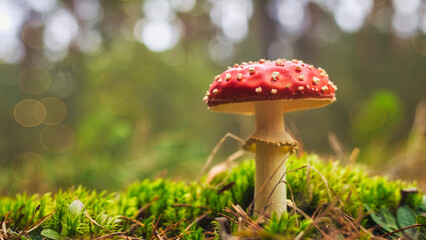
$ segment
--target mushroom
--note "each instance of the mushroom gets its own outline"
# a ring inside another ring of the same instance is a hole
[[[326,71],[298,60],[290,60],[280,59],[272,61],[262,59],[256,62],[237,64],[215,77],[203,100],[211,110],[219,112],[255,115],[256,129],[249,137],[243,146],[245,150],[256,152],[255,194],[256,198],[254,210],[257,215],[261,213],[269,217],[274,211],[279,215],[287,211],[286,202],[286,185],[279,182],[286,170],[285,165],[278,170],[271,179],[267,182],[271,175],[279,166],[287,152],[294,152],[299,144],[286,132],[284,122],[284,112],[323,107],[335,101],[335,92],[337,88],[329,79]],[[261,189],[265,182],[268,183]]]

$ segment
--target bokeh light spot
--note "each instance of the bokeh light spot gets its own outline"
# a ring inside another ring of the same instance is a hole
[[[17,2],[19,1],[0,1],[0,35],[4,34],[8,35],[12,33],[16,33],[19,29],[21,25],[24,20],[24,17],[26,13],[24,8]]]
[[[196,0],[171,0],[170,3],[173,8],[178,11],[183,12],[187,12],[191,11],[194,7],[196,3]]]
[[[218,64],[225,65],[231,63],[235,56],[235,50],[234,45],[225,41],[219,41],[213,40],[210,44],[209,48],[210,52],[210,56],[212,60],[216,62]]]
[[[113,115],[122,116],[130,113],[136,108],[138,99],[134,93],[131,93],[124,101],[118,102],[104,102],[104,106],[107,111]]]
[[[46,108],[41,102],[34,99],[24,99],[15,106],[14,113],[14,117],[17,122],[21,125],[27,127],[34,127],[42,123],[44,120],[46,116]]]
[[[210,18],[213,24],[214,24],[221,29],[227,41],[234,43],[240,42],[245,39],[248,33],[249,28],[248,21],[251,17],[253,13],[253,3],[248,0],[228,0],[224,1],[213,1],[210,13]]]
[[[166,19],[171,18],[174,14],[170,6],[170,4],[168,0],[145,0],[143,4],[143,12],[146,18],[151,19]]]
[[[45,13],[50,11],[56,6],[57,2],[56,0],[35,0],[37,1],[31,0],[26,0],[27,4],[29,4],[31,8],[39,12]]]
[[[80,50],[86,53],[96,53],[101,49],[102,39],[101,35],[97,30],[89,29],[81,31],[77,39],[77,44]]]
[[[75,135],[73,130],[68,126],[64,124],[59,124],[51,126],[47,126],[41,131],[40,136],[40,142],[43,148],[49,152],[58,153],[63,153],[71,149],[74,144],[75,140]]]
[[[392,1],[394,9],[398,13],[406,15],[415,14],[415,13],[421,5],[421,0],[394,0]]]
[[[22,30],[22,39],[25,44],[30,47],[36,49],[42,49],[43,47],[43,40],[41,27],[37,27],[30,25],[32,24],[26,24]]]
[[[284,29],[292,34],[296,35],[300,33],[303,29],[306,24],[305,19],[305,14],[304,5],[303,1],[291,0],[283,0],[277,2],[277,13],[278,19],[281,25]]]
[[[419,20],[420,22],[419,16],[415,14],[406,15],[398,13],[395,13],[392,19],[392,28],[398,37],[405,39],[407,39],[413,36],[413,34],[417,31],[419,24]]]
[[[23,70],[20,74],[18,78],[18,82],[20,86],[25,92],[33,94],[38,94],[43,92],[47,90],[49,87],[51,83],[51,77],[49,72],[43,68],[38,66],[30,66]]]
[[[353,126],[360,130],[365,131],[373,131],[378,129],[383,126],[387,118],[386,110],[379,104],[373,101],[366,100],[364,101],[360,101],[354,104],[351,108],[349,112],[349,118]]]
[[[351,33],[357,32],[362,26],[364,22],[364,19],[365,15],[362,10],[362,8],[358,2],[354,1],[342,1],[340,3],[336,9],[335,14],[335,20],[337,24],[343,31]]]
[[[68,49],[60,50],[53,50],[49,48],[44,48],[43,51],[47,59],[52,62],[57,62],[61,61],[67,57],[68,53]]]
[[[230,21],[225,22],[222,27],[223,32],[227,39],[228,40],[233,43],[237,43],[243,41],[246,37],[248,34],[249,28],[247,19],[241,17],[237,17],[237,16],[238,15],[234,16],[232,20]]]
[[[13,36],[1,36],[1,33],[0,35],[1,40],[0,43],[0,61],[3,61],[11,64],[20,62],[24,57],[25,55],[25,49],[23,45],[19,39],[17,37]]]
[[[119,103],[125,101],[129,96],[132,92],[132,88],[128,85],[119,83],[113,85],[109,87],[102,93],[101,97],[102,101],[109,103]]]
[[[79,19],[81,19],[88,22],[96,22],[97,19],[101,17],[101,10],[98,0],[78,0],[76,1],[75,2],[75,12]]]
[[[36,153],[31,152],[27,152],[19,155],[11,162],[11,171],[15,179],[22,182],[27,183],[32,183],[37,182],[41,180],[46,176],[47,172],[47,168],[48,168],[46,160],[40,155]]]
[[[105,91],[112,86],[116,84],[119,82],[117,78],[111,75],[113,74],[109,72],[107,72],[103,74],[96,80],[95,86],[95,90],[98,97],[102,99],[103,96]]]
[[[71,96],[76,92],[77,88],[77,81],[74,75],[70,74],[68,73],[70,72],[59,72],[61,73],[56,73],[48,92],[53,94],[61,98],[66,98]]]
[[[128,83],[124,81],[119,81],[109,73],[105,73],[97,79],[95,87],[96,92],[97,96],[101,99],[104,106],[106,110],[110,113],[114,115],[123,115],[131,112],[137,105],[138,100],[132,84]],[[150,88],[150,94],[157,91],[151,88]],[[140,94],[140,92],[137,93]]]
[[[159,52],[167,50],[175,46],[180,39],[182,28],[179,21],[170,22],[166,20],[147,20],[143,25],[141,33],[141,37],[136,37],[139,39],[146,45],[146,47],[152,51]]]
[[[72,13],[65,9],[59,8],[49,15],[49,19],[47,20],[44,32],[43,40],[46,47],[53,51],[63,52],[69,47],[71,43],[78,34],[78,29],[79,29],[77,21]]]
[[[63,120],[66,116],[67,112],[67,109],[65,105],[60,99],[53,97],[48,97],[40,100],[40,101],[44,106],[46,110],[46,116],[43,122],[44,124],[49,125],[54,125],[59,123],[63,121]]]

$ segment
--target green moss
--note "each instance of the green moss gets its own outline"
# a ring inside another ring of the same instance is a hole
[[[239,205],[246,211],[253,199],[254,179],[254,161],[244,161],[234,168],[217,176],[210,184],[194,182],[188,183],[164,179],[146,180],[134,184],[121,193],[111,193],[90,191],[82,187],[59,192],[54,195],[50,194],[29,196],[24,193],[13,198],[7,197],[0,198],[0,215],[5,217],[8,234],[18,236],[23,229],[27,231],[24,235],[29,238],[36,239],[42,235],[51,239],[83,237],[90,238],[114,233],[148,239],[157,234],[164,234],[170,237],[179,236],[183,239],[203,239],[214,235],[214,218],[226,215],[238,221],[232,213],[236,213],[231,204]],[[382,233],[398,228],[398,222],[409,223],[425,211],[425,198],[420,194],[411,194],[404,202],[404,208],[400,210],[401,190],[415,185],[399,181],[392,182],[385,177],[369,177],[361,166],[342,167],[338,162],[322,162],[317,155],[305,155],[301,157],[291,156],[288,161],[290,171],[286,176],[297,207],[307,215],[311,217],[318,208],[331,205],[340,209],[346,214],[355,218],[370,212],[373,216],[365,218],[362,224],[367,228],[380,223]],[[262,231],[250,232],[250,228],[245,228],[245,234],[253,234],[265,239],[285,238],[298,236],[313,237],[321,234],[317,226],[313,226],[313,219],[306,219],[293,211],[279,218],[275,216],[266,224],[260,224]],[[327,216],[336,227],[343,226],[336,216]],[[234,235],[238,230],[237,224],[233,224]],[[388,219],[378,223],[383,215]],[[36,206],[40,206],[39,210],[35,212]],[[400,213],[396,222],[397,213]]]

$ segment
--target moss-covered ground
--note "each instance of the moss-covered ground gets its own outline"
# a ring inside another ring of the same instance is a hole
[[[118,193],[98,192],[79,187],[60,191],[54,194],[34,195],[20,194],[14,197],[0,197],[0,239],[192,239],[230,239],[234,236],[265,239],[364,239],[397,238],[403,236],[407,239],[426,239],[426,196],[416,190],[415,184],[398,181],[390,181],[385,177],[369,176],[361,166],[341,166],[338,162],[322,161],[315,155],[305,155],[301,157],[292,156],[287,161],[289,168],[286,178],[288,185],[289,198],[294,204],[290,204],[289,213],[279,218],[275,216],[268,222],[253,216],[250,206],[253,198],[254,178],[254,161],[244,161],[225,172],[220,173],[209,183],[204,180],[189,183],[164,179],[146,180],[135,183],[123,191]]]

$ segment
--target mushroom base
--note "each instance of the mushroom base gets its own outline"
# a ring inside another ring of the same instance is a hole
[[[261,143],[257,144],[256,159],[255,191],[256,198],[255,205],[255,213],[259,215],[263,215],[270,218],[273,212],[274,212],[280,216],[285,212],[287,212],[286,199],[286,184],[282,181],[285,181],[285,170],[286,172],[285,162],[281,167],[280,164],[285,156],[286,150],[282,147],[276,147],[269,145]],[[276,169],[277,171],[273,177],[269,179]],[[265,183],[265,186],[262,188]]]

